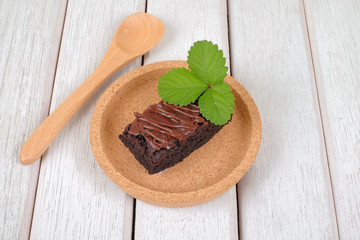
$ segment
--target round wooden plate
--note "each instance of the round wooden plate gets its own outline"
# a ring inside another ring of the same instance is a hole
[[[235,97],[235,106],[232,121],[227,125],[206,144],[186,158],[182,162],[160,174],[149,175],[119,139],[118,135],[122,133],[125,127],[135,119],[133,112],[142,112],[150,105],[160,101],[157,90],[157,84],[161,76],[173,68],[187,66],[186,61],[165,61],[143,66],[121,77],[109,87],[100,99],[96,106],[91,120],[90,133],[90,138],[93,151],[98,162],[106,174],[127,193],[133,197],[148,203],[168,207],[182,207],[195,205],[209,201],[221,195],[237,183],[250,167],[256,157],[261,141],[261,121],[259,113],[255,104],[248,92],[234,79],[229,75],[224,80],[229,83]]]

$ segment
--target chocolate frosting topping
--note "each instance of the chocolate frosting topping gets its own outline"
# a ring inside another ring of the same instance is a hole
[[[200,114],[199,107],[195,104],[191,104],[182,107],[169,104],[163,101],[159,102],[161,103],[151,105],[141,114],[136,112],[134,114],[136,118],[129,129],[129,133],[136,136],[140,134],[144,136],[147,142],[152,148],[149,150],[155,151],[164,148],[169,149],[175,146],[176,141],[183,141],[192,135],[200,124],[207,125],[208,123]]]

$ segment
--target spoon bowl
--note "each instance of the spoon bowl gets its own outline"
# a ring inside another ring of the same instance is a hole
[[[128,20],[123,21],[117,31],[114,38],[117,46],[123,51],[132,54],[140,52],[146,52],[153,47],[159,42],[162,37],[164,33],[164,24],[157,18],[149,14],[143,13],[138,13],[130,16]]]

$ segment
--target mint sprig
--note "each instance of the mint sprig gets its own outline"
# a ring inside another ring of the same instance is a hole
[[[171,104],[183,106],[194,102],[198,99],[200,113],[209,121],[217,125],[222,125],[227,123],[230,119],[233,112],[233,108],[235,104],[235,100],[230,87],[224,80],[227,74],[228,69],[225,65],[226,60],[223,56],[222,50],[219,50],[217,45],[209,41],[203,40],[194,43],[188,53],[187,63],[191,71],[185,68],[176,68],[169,71],[160,78],[158,85],[159,96],[165,101]]]

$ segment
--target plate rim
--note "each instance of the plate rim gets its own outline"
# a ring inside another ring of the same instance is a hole
[[[169,207],[183,207],[197,205],[211,200],[221,195],[227,191],[238,182],[250,168],[255,159],[261,144],[262,132],[262,127],[260,114],[254,101],[245,88],[231,76],[227,75],[225,81],[230,84],[232,89],[239,94],[249,112],[251,123],[251,132],[250,143],[242,161],[233,170],[233,171],[219,181],[204,188],[186,192],[167,192],[159,191],[142,186],[130,180],[116,170],[107,156],[102,146],[102,142],[100,137],[102,113],[108,103],[116,93],[115,89],[119,89],[133,79],[138,77],[148,72],[165,68],[187,67],[186,61],[162,61],[142,66],[133,70],[122,76],[115,81],[107,88],[98,101],[93,112],[90,123],[90,137],[91,147],[96,160],[106,175],[124,191],[131,196],[135,198],[154,205]]]

